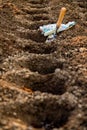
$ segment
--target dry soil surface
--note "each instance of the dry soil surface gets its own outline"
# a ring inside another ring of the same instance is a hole
[[[87,130],[87,0],[0,0],[0,130]],[[66,23],[70,21],[75,21],[76,25],[72,28],[68,30],[58,34],[56,40],[49,43],[45,43],[46,38],[41,35],[38,30],[39,26],[42,25],[52,23],[56,23],[60,10],[64,6],[68,9],[64,19],[63,23]]]

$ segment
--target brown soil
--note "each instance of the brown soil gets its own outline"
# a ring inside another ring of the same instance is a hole
[[[87,130],[87,0],[25,0],[0,0],[0,130]],[[67,12],[63,22],[66,23],[70,21],[76,21],[77,24],[72,28],[59,34],[54,42],[49,43],[45,43],[46,38],[41,35],[38,31],[38,26],[42,25],[56,22],[61,8],[61,7],[65,6],[67,8]]]

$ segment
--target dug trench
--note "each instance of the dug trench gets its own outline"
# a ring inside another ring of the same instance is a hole
[[[74,0],[70,1],[66,0],[65,4],[62,0],[57,1],[41,0],[28,0],[24,1],[14,0],[5,1],[3,0],[0,7],[0,23],[1,21],[0,30],[0,58],[1,56],[0,63],[0,126],[1,130],[8,129],[22,130],[35,129],[32,127],[39,128],[46,130],[54,130],[55,128],[59,130],[73,130],[71,129],[77,130],[77,129],[81,130],[86,129],[87,111],[87,106],[85,105],[87,100],[87,57],[87,41],[86,32],[87,34],[86,25],[86,17],[87,4],[86,0],[82,1],[76,1]],[[58,36],[55,41],[49,43],[45,43],[46,38],[42,36],[38,30],[39,26],[51,23],[55,23],[57,19],[58,13],[61,7],[62,6],[66,6],[68,10],[64,22],[71,20],[76,20],[77,24],[75,27],[60,34]],[[74,10],[74,6],[76,7]]]

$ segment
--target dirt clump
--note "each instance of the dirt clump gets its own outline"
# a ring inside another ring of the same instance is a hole
[[[15,130],[76,130],[86,130],[87,128],[87,80],[87,1],[75,0],[38,0],[1,0],[0,3],[0,130],[6,130],[4,129]],[[55,40],[49,43],[45,43],[46,37],[42,36],[38,30],[39,26],[51,23],[56,23],[60,10],[64,5],[67,9],[67,11],[63,23],[66,23],[70,21],[75,21],[76,25],[72,28],[63,32],[58,34]]]

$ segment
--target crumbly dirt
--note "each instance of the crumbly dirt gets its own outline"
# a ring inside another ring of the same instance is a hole
[[[20,0],[0,0],[0,130],[87,130],[87,0]],[[64,19],[63,23],[66,23],[70,21],[76,21],[76,25],[72,28],[68,30],[58,34],[56,40],[49,43],[45,43],[46,38],[42,36],[38,30],[39,26],[42,25],[52,23],[56,23],[60,10],[64,6],[68,9]]]

